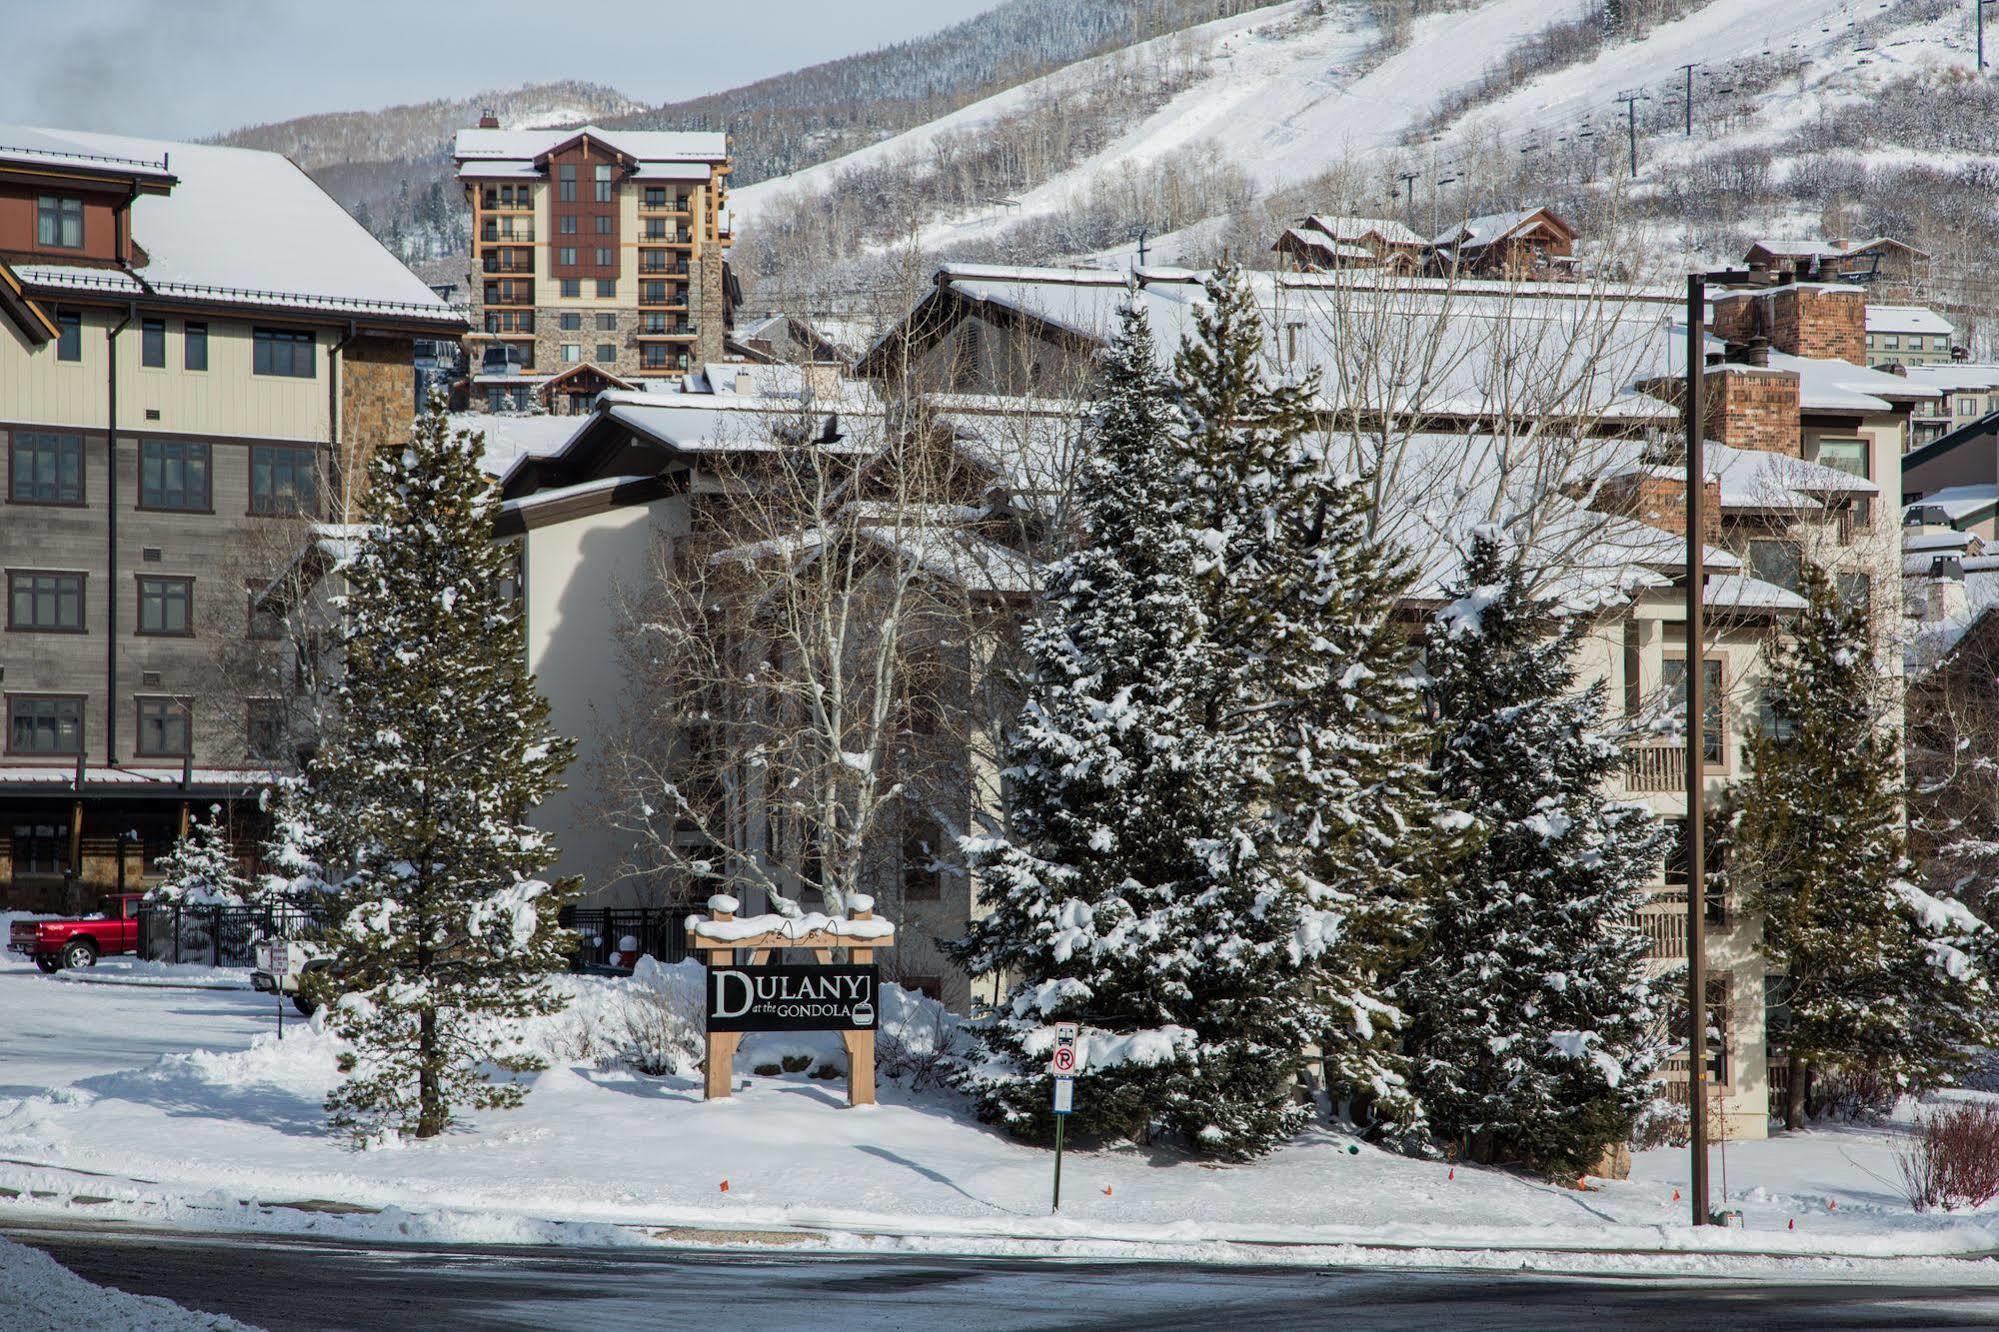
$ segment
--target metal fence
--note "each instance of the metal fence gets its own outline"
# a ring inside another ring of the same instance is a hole
[[[631,967],[637,955],[649,955],[661,963],[681,962],[687,954],[685,932],[686,908],[606,908],[570,907],[561,912],[560,923],[578,934],[578,947],[572,956],[575,967],[611,965],[611,955],[618,954],[620,966]]]
[[[322,907],[313,906],[264,907],[152,904],[140,906],[138,917],[138,956],[148,961],[253,967],[255,944],[261,940],[302,938],[326,929],[332,918]]]

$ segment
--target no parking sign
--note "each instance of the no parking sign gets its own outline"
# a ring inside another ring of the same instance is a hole
[[[1055,1043],[1050,1055],[1049,1070],[1053,1078],[1053,1113],[1056,1117],[1055,1171],[1053,1205],[1059,1211],[1061,1165],[1065,1119],[1073,1110],[1074,1079],[1080,1067],[1078,1043],[1079,1026],[1072,1022],[1062,1022],[1055,1025]]]

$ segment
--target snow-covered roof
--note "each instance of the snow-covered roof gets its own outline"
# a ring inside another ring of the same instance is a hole
[[[1802,610],[1808,603],[1799,595],[1781,587],[1746,575],[1736,574],[1718,574],[1709,577],[1704,591],[1703,604],[1713,607],[1728,607],[1747,610]]]
[[[453,155],[463,161],[529,161],[584,134],[643,163],[726,161],[729,155],[726,133],[702,131],[655,131],[619,129],[607,130],[593,124],[563,129],[503,129],[469,128],[457,131]]]
[[[1752,243],[1752,250],[1759,248],[1776,257],[1799,259],[1842,257],[1851,252],[1850,247],[1821,239],[1792,238],[1763,238]]]
[[[1295,275],[1257,272],[1246,275],[1264,317],[1269,360],[1300,376],[1316,369],[1326,405],[1344,405],[1363,395],[1374,408],[1439,415],[1536,415],[1537,409],[1572,419],[1593,416],[1640,423],[1677,420],[1677,408],[1637,387],[1658,375],[1670,356],[1666,306],[1651,289],[1505,282],[1458,283],[1335,274]],[[1090,343],[1103,343],[1112,334],[1129,289],[1123,275],[1085,270],[1002,269],[952,265],[939,272],[940,287],[969,302],[1016,312]],[[1162,364],[1169,361],[1207,303],[1200,272],[1145,270],[1135,298],[1148,313]],[[1397,316],[1393,334],[1380,330],[1381,319],[1351,313],[1379,299]],[[1418,374],[1411,346],[1426,347]]]
[[[451,428],[482,432],[485,441],[480,470],[490,476],[504,476],[521,457],[545,457],[556,453],[580,428],[585,419],[572,416],[533,415],[513,415],[493,413],[457,413],[448,418]]]
[[[1419,246],[1424,243],[1422,238],[1402,222],[1391,219],[1315,214],[1309,216],[1302,225],[1341,242],[1356,242],[1374,236],[1390,244]]]
[[[1546,212],[1542,207],[1490,214],[1469,218],[1434,237],[1430,244],[1439,247],[1449,247],[1461,250],[1478,250],[1506,238],[1530,221]]]
[[[1282,235],[1293,242],[1329,259],[1345,259],[1363,261],[1375,261],[1378,257],[1374,251],[1364,245],[1336,242],[1327,236],[1314,231],[1294,227],[1286,230]]]
[[[1934,510],[1943,513],[1952,524],[1999,505],[1999,486],[1992,483],[1980,483],[1947,487],[1909,502],[1905,507],[1905,512]]]
[[[28,167],[60,167],[71,170],[98,171],[142,180],[159,185],[170,185],[175,180],[170,153],[182,145],[163,145],[158,152],[113,152],[106,148],[89,148],[80,144],[67,132],[21,126],[0,126],[0,161]]]
[[[0,126],[0,143],[28,142],[77,154],[159,161],[170,156],[174,184],[169,194],[140,193],[130,204],[133,238],[149,258],[137,275],[159,295],[221,303],[321,309],[427,319],[462,328],[464,318],[344,211],[316,182],[287,158],[272,152],[85,132]],[[130,294],[132,278],[115,270],[36,265],[17,270],[24,282],[49,287]]]
[[[1975,534],[1956,530],[1940,530],[1931,529],[1913,531],[1905,534],[1903,541],[1904,553],[1929,553],[1963,551],[1976,539]]]
[[[1930,384],[1836,359],[1792,356],[1772,349],[1769,354],[1769,368],[1794,372],[1800,378],[1800,407],[1807,410],[1882,412],[1893,410],[1893,402],[1931,399],[1939,396],[1939,390]]]
[[[1914,306],[1869,304],[1866,308],[1865,327],[1868,333],[1905,333],[1951,335],[1955,332],[1954,325],[1941,315],[1927,308]]]
[[[872,526],[860,529],[867,538],[909,560],[913,565],[972,592],[993,595],[1021,594],[1033,591],[1038,584],[1035,563],[1022,553],[959,526],[902,524],[890,526]]]
[[[1999,388],[1999,364],[1962,362],[1938,364],[1914,365],[1906,367],[1906,378],[1913,382],[1925,384],[1944,392],[1966,390],[1983,390]]]

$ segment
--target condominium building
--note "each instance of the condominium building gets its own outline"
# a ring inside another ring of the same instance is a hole
[[[729,151],[724,133],[605,130],[504,130],[489,113],[476,128],[459,131],[454,152],[472,215],[470,405],[476,410],[583,411],[604,388],[635,388],[646,378],[680,374],[696,364],[720,360],[736,297],[724,256],[731,240],[725,212]]]
[[[407,438],[413,420],[415,339],[456,342],[464,320],[357,224],[298,167],[275,153],[0,125],[0,700],[0,899],[13,906],[88,905],[92,892],[141,883],[195,808],[254,822],[257,794],[293,747],[294,699],[254,662],[282,652],[282,633],[258,613],[256,597],[314,524],[350,510],[369,454]]]

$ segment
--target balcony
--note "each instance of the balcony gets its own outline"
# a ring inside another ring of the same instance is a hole
[[[515,187],[512,194],[504,194],[495,188],[485,188],[481,194],[480,205],[481,211],[500,212],[532,212],[533,206],[530,186]]]
[[[534,241],[533,227],[531,221],[525,221],[509,226],[501,226],[489,221],[482,227],[480,239],[485,243],[512,244],[528,244]],[[514,219],[507,219],[511,224]]]
[[[1624,779],[1627,792],[1633,794],[1681,793],[1686,790],[1686,747],[1680,744],[1646,744],[1627,748],[1624,752]]]
[[[1687,900],[1685,892],[1668,889],[1656,892],[1636,911],[1634,922],[1649,942],[1648,958],[1659,961],[1684,960],[1687,954]]]
[[[489,252],[482,255],[481,268],[485,274],[534,274],[535,268],[532,253],[521,254]]]

